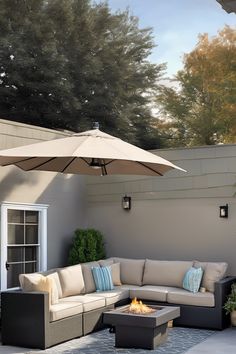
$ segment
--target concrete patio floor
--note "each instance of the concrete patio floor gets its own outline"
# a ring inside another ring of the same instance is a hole
[[[204,341],[188,350],[185,354],[227,354],[236,354],[236,327],[234,328],[229,328],[223,331],[217,332]],[[0,354],[11,354],[26,353],[30,352],[32,353],[37,351],[43,354],[45,352],[42,350],[36,349],[22,348],[10,346],[6,346],[0,345]],[[70,346],[68,340],[68,352],[66,353],[70,353]],[[75,354],[75,350],[73,350],[73,354]],[[52,348],[56,349],[56,346]],[[95,354],[100,354],[98,352]],[[152,351],[147,351],[150,352]]]

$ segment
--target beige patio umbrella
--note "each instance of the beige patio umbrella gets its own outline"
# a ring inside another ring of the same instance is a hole
[[[184,171],[183,169],[160,157],[123,141],[123,140],[107,134],[98,129],[95,129],[81,133],[78,133],[68,137],[52,140],[0,151],[0,166],[14,165],[26,171],[36,170],[45,171],[50,171],[73,174],[98,175],[128,174],[137,175],[148,175],[153,176],[158,175],[162,175],[169,170],[174,169]]]

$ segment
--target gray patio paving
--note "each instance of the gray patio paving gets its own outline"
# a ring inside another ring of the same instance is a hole
[[[195,346],[186,352],[186,354],[227,354],[236,354],[236,327],[232,328],[229,328],[223,331],[217,332],[208,338],[208,339],[201,343]]]
[[[223,331],[217,332],[215,333],[199,344],[196,345],[187,351],[186,350],[185,354],[226,354],[224,353],[231,354],[236,354],[236,327],[234,328],[229,328]],[[6,346],[0,345],[0,354],[11,354],[28,353],[39,352],[39,350],[37,349],[22,348],[10,346]],[[71,346],[70,345],[70,341],[68,341],[65,348],[64,345],[65,352],[69,354]],[[88,347],[88,354],[91,354],[91,351]],[[126,350],[122,350],[122,354],[126,352]],[[56,346],[52,348],[56,351]],[[86,349],[82,351],[86,354]],[[40,351],[40,353],[44,354],[44,351]],[[147,351],[150,353],[152,351]],[[100,352],[95,352],[98,354]],[[127,349],[127,353],[129,352]]]

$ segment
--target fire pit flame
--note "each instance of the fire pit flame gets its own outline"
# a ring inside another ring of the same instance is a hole
[[[139,314],[146,314],[151,313],[156,311],[156,310],[142,303],[142,301],[138,301],[136,297],[132,300],[132,301],[128,309],[129,314],[130,313]]]

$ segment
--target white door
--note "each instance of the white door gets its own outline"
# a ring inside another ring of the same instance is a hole
[[[1,210],[1,263],[1,290],[10,289],[19,287],[19,274],[24,273],[30,273],[43,270],[46,270],[46,258],[47,260],[46,247],[47,240],[46,233],[46,213],[47,207],[43,207],[38,205],[23,205],[3,204]]]

